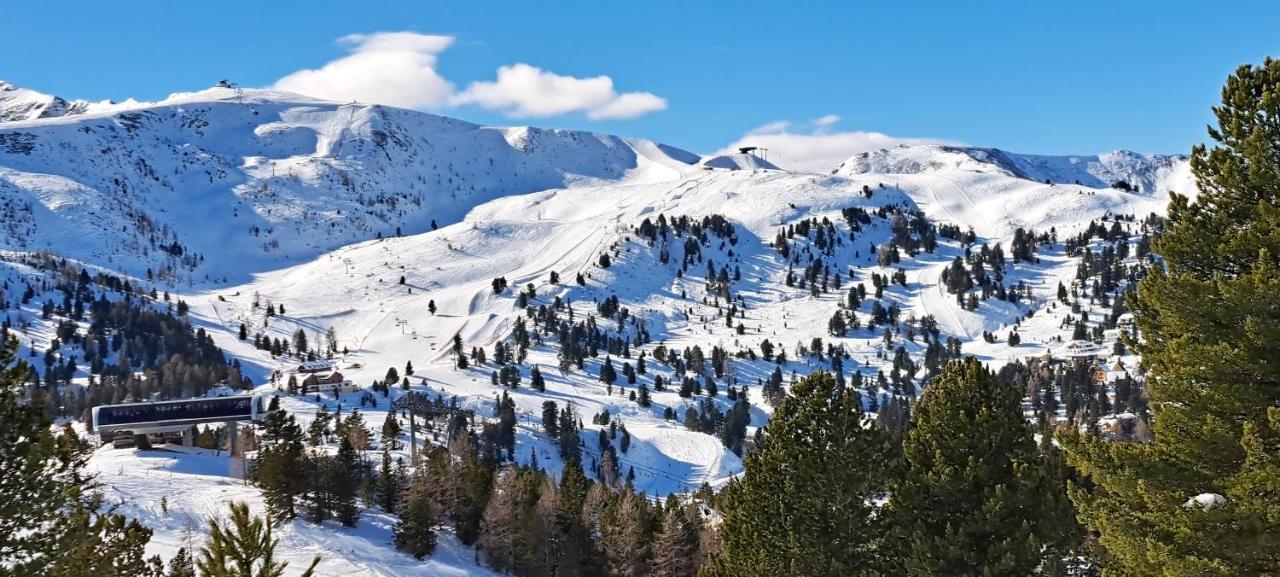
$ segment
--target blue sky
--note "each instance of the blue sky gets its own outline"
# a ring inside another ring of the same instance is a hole
[[[1147,152],[1184,152],[1201,140],[1223,80],[1237,65],[1280,54],[1280,3],[1263,1],[1063,2],[578,2],[389,2],[367,0],[360,2],[92,2],[52,5],[27,1],[6,6],[6,49],[0,57],[0,77],[19,85],[71,98],[156,100],[172,92],[200,89],[226,77],[247,86],[269,86],[299,70],[316,69],[371,47],[381,31],[413,31],[437,40],[394,48],[418,60],[449,92],[424,96],[414,106],[483,123],[581,128],[651,138],[700,152],[715,151],[752,131],[799,136],[875,131],[897,137],[934,138],[1039,153],[1080,153],[1126,148]],[[602,76],[612,79],[612,89],[589,97],[578,94],[601,86],[572,80]],[[367,89],[395,103],[399,89],[370,83]],[[550,91],[536,102],[517,77],[522,70],[526,81]],[[348,74],[372,68],[366,61],[351,61]],[[843,146],[845,141],[828,138],[815,146]],[[339,76],[341,86],[366,82]],[[496,80],[505,66],[511,83]]]

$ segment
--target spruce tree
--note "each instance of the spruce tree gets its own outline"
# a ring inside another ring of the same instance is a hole
[[[1131,304],[1140,338],[1131,343],[1147,367],[1154,444],[1107,442],[1095,436],[1071,437],[1064,442],[1071,463],[1089,476],[1095,487],[1074,487],[1071,494],[1087,527],[1097,532],[1104,565],[1116,575],[1149,576],[1195,575],[1208,576],[1280,574],[1280,381],[1280,217],[1280,61],[1267,58],[1261,66],[1241,66],[1222,88],[1222,104],[1212,109],[1218,124],[1208,130],[1214,147],[1195,146],[1190,163],[1200,191],[1195,201],[1173,194],[1166,229],[1152,249],[1164,259],[1141,282]]]
[[[891,487],[885,516],[893,524],[889,538],[894,574],[908,576],[989,576],[1033,574],[1046,554],[1058,556],[1061,544],[1071,535],[1072,521],[1063,478],[1039,450],[1021,410],[1022,392],[997,378],[973,357],[948,364],[915,405],[914,421],[903,442],[904,471]]]
[[[878,569],[878,551],[881,546],[882,522],[872,501],[884,491],[892,465],[892,447],[881,429],[866,426],[859,391],[838,386],[833,376],[818,371],[798,381],[766,426],[762,446],[746,457],[744,477],[731,483],[720,495],[723,520],[719,529],[724,548],[700,573],[706,577],[841,577],[882,574]]]

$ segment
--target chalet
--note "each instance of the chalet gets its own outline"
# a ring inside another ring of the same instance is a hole
[[[333,368],[333,364],[331,360],[325,359],[320,360],[304,362],[296,368],[296,372],[310,374],[331,371]]]
[[[335,372],[323,376],[316,374],[311,374],[301,382],[303,394],[312,394],[324,392],[352,392],[357,389],[352,382],[344,379],[340,372]]]
[[[1094,366],[1092,374],[1095,383],[1102,385],[1110,384],[1129,375],[1127,370],[1117,357],[1115,362],[1109,366],[1107,364],[1100,362]]]
[[[1067,354],[1073,356],[1079,356],[1090,355],[1098,353],[1101,349],[1097,344],[1091,341],[1083,340],[1075,340],[1066,345]]]

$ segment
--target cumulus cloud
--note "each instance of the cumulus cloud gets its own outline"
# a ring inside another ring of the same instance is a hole
[[[474,104],[518,117],[544,117],[584,111],[591,119],[632,118],[666,108],[666,100],[647,92],[617,93],[609,76],[581,78],[560,75],[523,63],[499,67],[496,80],[492,82],[474,82],[454,99],[457,104]]]
[[[474,82],[461,91],[437,72],[437,57],[454,43],[454,37],[410,32],[379,32],[351,35],[338,39],[351,53],[317,68],[298,71],[279,79],[272,87],[330,100],[374,102],[409,108],[434,110],[462,106],[476,106],[514,117],[544,117],[580,113],[593,120],[634,118],[667,108],[666,100],[649,92],[617,92],[609,75],[581,78],[562,75],[523,63],[500,66],[495,80]]]
[[[438,108],[447,105],[455,91],[454,85],[436,72],[437,57],[453,43],[454,38],[450,36],[420,34],[411,32],[380,32],[372,34],[354,34],[340,38],[339,43],[348,47],[350,54],[330,62],[317,69],[303,69],[279,79],[272,87],[328,100],[374,102],[401,107],[420,109]]]
[[[895,137],[876,132],[860,131],[829,131],[841,119],[835,115],[827,115],[811,121],[805,129],[797,129],[792,123],[785,121],[775,121],[750,130],[740,138],[722,148],[717,154],[735,153],[739,147],[752,146],[767,148],[770,161],[783,168],[801,171],[828,173],[853,154],[889,148],[904,144],[959,144],[954,142],[928,138],[907,138]]]

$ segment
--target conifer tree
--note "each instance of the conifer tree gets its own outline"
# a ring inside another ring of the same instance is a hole
[[[384,447],[392,450],[396,450],[400,448],[399,438],[402,428],[396,416],[396,410],[389,410],[382,426],[381,431],[381,442]]]
[[[359,508],[356,502],[359,480],[361,473],[356,450],[349,436],[343,436],[331,470],[332,477],[331,484],[333,495],[333,509],[335,518],[345,526],[351,527],[355,526],[359,513]]]
[[[538,366],[534,365],[531,369],[530,374],[530,385],[533,390],[540,392],[545,392],[545,380]]]
[[[1151,444],[1107,442],[1095,436],[1070,437],[1064,443],[1070,462],[1090,478],[1096,488],[1074,487],[1071,494],[1086,525],[1098,533],[1103,565],[1118,576],[1183,576],[1280,575],[1280,379],[1280,336],[1277,332],[1280,295],[1280,61],[1267,59],[1259,66],[1240,66],[1222,89],[1222,104],[1212,110],[1218,123],[1208,131],[1214,147],[1195,146],[1190,163],[1200,191],[1195,201],[1173,194],[1165,234],[1156,240],[1153,250],[1163,258],[1163,266],[1152,266],[1131,303],[1140,336],[1132,345],[1149,368],[1147,385],[1153,415]]]
[[[447,478],[443,480],[447,485],[446,493],[449,499],[446,505],[449,516],[453,522],[455,533],[463,543],[469,545],[475,542],[479,535],[480,523],[484,508],[488,500],[492,476],[492,469],[477,453],[476,441],[469,434],[459,432],[449,446],[449,467]]]
[[[256,473],[256,480],[262,491],[268,514],[274,520],[287,520],[295,518],[295,501],[306,489],[305,476],[298,473],[305,470],[305,449],[302,429],[291,414],[277,410],[270,413],[264,420],[258,454],[258,467]]]
[[[144,548],[151,535],[150,530],[103,509],[88,493],[91,480],[83,471],[88,451],[69,427],[59,431],[54,429],[46,414],[44,393],[38,390],[27,396],[21,389],[27,370],[25,363],[14,361],[18,343],[11,340],[0,346],[0,575],[30,577],[91,575],[114,576],[154,575],[160,572],[159,559],[144,559]]]
[[[502,572],[513,572],[519,575],[548,575],[545,551],[547,547],[546,527],[536,508],[544,485],[555,491],[541,472],[513,467],[508,467],[498,472],[494,488],[483,515],[481,537],[477,544],[489,566]]]
[[[413,476],[400,500],[398,511],[399,518],[394,528],[394,540],[396,548],[409,554],[418,559],[422,559],[433,552],[437,542],[435,530],[438,520],[438,514],[433,498],[432,480],[421,467]]]
[[[185,547],[181,547],[169,561],[167,570],[164,577],[196,577],[195,568],[195,562],[189,550]]]
[[[395,513],[402,488],[402,480],[399,469],[393,466],[389,451],[384,448],[379,473],[377,485],[377,493],[380,499],[380,503],[384,511]]]
[[[1046,554],[1056,555],[1072,529],[1071,512],[1065,489],[1065,481],[1040,453],[1021,409],[1022,391],[998,379],[972,356],[948,365],[915,405],[915,419],[903,442],[904,472],[892,483],[886,516],[893,525],[889,539],[895,574],[907,576],[957,575],[963,576],[1032,575]]]
[[[651,577],[693,577],[697,570],[696,562],[699,544],[699,536],[695,522],[688,519],[685,507],[676,506],[669,509],[663,518],[661,528],[654,538]]]
[[[842,577],[878,574],[877,552],[881,545],[882,523],[871,500],[883,492],[892,466],[892,449],[885,434],[876,427],[865,427],[860,392],[838,386],[833,376],[818,371],[798,381],[766,426],[762,446],[745,459],[746,471],[741,480],[732,482],[720,496],[723,520],[719,529],[724,548],[700,573],[706,577]]]
[[[275,559],[275,549],[279,541],[272,536],[273,524],[269,518],[251,517],[247,504],[232,502],[230,506],[230,519],[224,522],[214,518],[209,520],[210,535],[195,564],[201,577],[281,577],[289,563]],[[317,555],[300,577],[311,577],[321,557]]]
[[[623,577],[647,577],[649,569],[652,525],[649,504],[643,495],[627,490],[614,496],[613,501],[604,517],[602,540],[602,547],[608,574]]]

